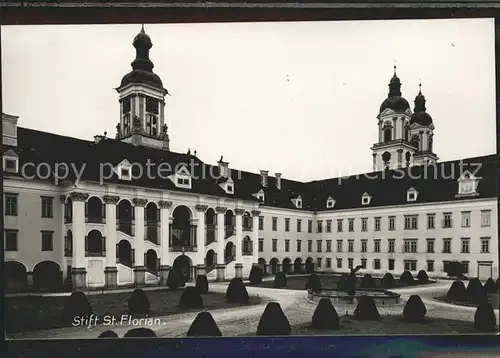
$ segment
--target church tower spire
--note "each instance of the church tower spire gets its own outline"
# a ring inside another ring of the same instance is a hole
[[[154,65],[149,56],[149,52],[153,45],[150,36],[145,33],[143,24],[140,31],[136,36],[132,43],[136,51],[136,56],[131,64],[132,70],[122,78],[121,85],[115,90],[119,93],[120,111],[120,121],[117,127],[117,139],[139,146],[147,146],[169,150],[169,140],[164,115],[165,97],[168,93],[158,75],[153,72]]]

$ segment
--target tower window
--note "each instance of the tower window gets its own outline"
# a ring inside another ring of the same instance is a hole
[[[409,140],[409,129],[406,127],[404,130],[404,140],[407,141]]]
[[[122,99],[122,113],[125,114],[130,112],[131,110],[131,101],[130,97],[126,97]]]
[[[128,113],[124,115],[123,120],[124,134],[126,135],[130,134],[130,114]]]
[[[158,132],[157,127],[158,129],[157,117],[154,115],[148,114],[146,117],[146,126],[147,132],[148,134],[156,136]]]
[[[392,139],[392,129],[390,128],[388,128],[384,130],[383,135],[384,142],[390,142]]]

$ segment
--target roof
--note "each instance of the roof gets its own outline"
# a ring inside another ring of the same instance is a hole
[[[413,187],[418,193],[416,203],[425,203],[466,200],[471,198],[456,197],[458,190],[457,180],[466,169],[470,169],[471,173],[480,178],[478,186],[479,195],[473,198],[497,198],[496,179],[497,162],[496,155],[490,155],[440,163],[435,165],[419,166],[396,170],[361,174],[347,178],[335,178],[306,182],[281,179],[281,189],[276,189],[276,178],[268,177],[268,185],[263,188],[260,174],[230,168],[230,175],[234,183],[234,194],[227,194],[219,184],[225,181],[220,179],[218,166],[207,164],[192,155],[133,145],[114,139],[104,138],[99,143],[18,127],[18,146],[14,149],[20,160],[19,167],[26,163],[47,163],[53,167],[57,163],[66,163],[77,168],[84,168],[81,181],[100,182],[101,163],[110,163],[110,167],[105,167],[103,173],[111,174],[111,165],[115,166],[125,160],[132,164],[132,174],[138,174],[136,163],[140,163],[146,168],[150,167],[151,176],[143,175],[129,181],[120,180],[114,171],[104,183],[126,185],[183,192],[187,192],[252,201],[260,201],[253,195],[262,190],[265,196],[263,206],[309,211],[338,210],[378,207],[407,204],[407,190]],[[165,177],[177,171],[184,162],[192,176],[192,189],[177,188],[173,182]],[[372,197],[369,205],[362,205],[361,198],[364,193],[368,193]],[[292,200],[302,196],[302,209],[297,209]],[[332,197],[335,201],[334,209],[326,207],[328,197]],[[33,167],[28,167],[24,175],[35,175]],[[77,180],[74,170],[70,170],[69,180]],[[155,170],[160,166],[162,171]]]

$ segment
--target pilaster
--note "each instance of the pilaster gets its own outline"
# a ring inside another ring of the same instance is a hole
[[[85,274],[87,265],[85,257],[85,231],[86,227],[85,220],[85,201],[89,198],[89,193],[77,192],[71,192],[70,196],[72,200],[72,211],[73,217],[72,222],[73,248],[72,267],[76,269],[81,269],[77,272],[81,275],[83,274],[83,285],[85,285]]]
[[[241,209],[235,209],[236,220],[235,225],[236,223],[236,243],[235,241],[236,249],[236,258],[235,256],[236,265],[242,263],[242,247],[243,235],[242,220],[242,216],[245,210]]]
[[[216,249],[217,257],[217,266],[225,266],[224,250],[225,244],[225,240],[224,236],[225,232],[224,227],[224,215],[227,210],[227,207],[216,207],[215,210],[217,214],[217,251]],[[216,272],[219,278],[219,271]]]
[[[144,246],[145,234],[144,208],[147,203],[147,199],[142,199],[134,198],[132,201],[134,206],[135,214],[135,235],[134,239],[135,257],[135,266],[134,271],[136,274],[136,283],[139,284],[145,280]]]
[[[205,205],[198,204],[196,207],[198,219],[197,226],[197,259],[195,264],[204,264],[205,252],[206,233],[205,220],[205,213],[209,206]]]
[[[262,211],[256,210],[251,211],[252,217],[252,261],[254,264],[258,264],[258,250],[259,230],[259,224],[258,226],[260,212]]]
[[[160,209],[160,227],[161,235],[160,233],[161,241],[161,247],[160,260],[162,267],[168,267],[168,272],[170,269],[169,264],[170,264],[169,260],[170,254],[169,255],[170,231],[170,209],[172,205],[172,201],[165,201],[163,200],[158,202]],[[166,278],[165,283],[166,285]]]

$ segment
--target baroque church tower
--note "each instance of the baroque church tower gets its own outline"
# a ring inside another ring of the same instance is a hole
[[[149,57],[149,51],[152,46],[151,38],[145,33],[143,25],[140,33],[133,39],[133,45],[136,50],[136,58],[131,64],[133,70],[122,78],[121,85],[115,90],[119,93],[120,113],[120,121],[117,126],[117,139],[139,146],[145,146],[162,149],[169,150],[169,140],[164,112],[165,104],[165,96],[169,93],[164,87],[159,76],[153,72],[153,64]]]
[[[438,159],[432,150],[433,133],[434,127],[430,115],[426,112],[425,103],[425,98],[420,91],[415,100],[415,114],[411,110],[408,101],[402,97],[401,88],[401,82],[396,72],[396,66],[394,66],[394,74],[390,81],[388,96],[381,105],[378,116],[379,138],[372,148],[373,164],[373,171],[380,171],[386,169],[395,169],[434,162]]]

